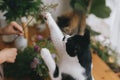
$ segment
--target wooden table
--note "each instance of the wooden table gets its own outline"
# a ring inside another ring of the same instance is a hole
[[[93,54],[92,58],[93,56],[93,73],[95,80],[120,80],[120,79],[108,66],[102,61],[100,57],[99,58],[97,54]]]
[[[93,59],[93,73],[95,80],[120,80],[120,78],[118,78],[118,77],[105,63],[99,58],[97,54],[94,54],[92,55]],[[43,37],[48,37],[49,35],[49,30],[45,30],[45,32],[41,33],[37,32],[34,28],[35,27],[31,28],[30,29],[31,32],[28,33],[30,34],[29,38],[34,35],[37,34],[41,34],[45,36]],[[6,48],[11,47],[15,46],[12,44],[14,43],[8,44],[6,44],[2,42],[1,37],[0,38],[0,49],[2,49],[8,47]],[[30,40],[29,44],[31,45],[32,44]]]

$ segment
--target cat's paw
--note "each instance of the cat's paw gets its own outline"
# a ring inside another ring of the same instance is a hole
[[[52,15],[48,12],[43,12],[42,15],[45,20],[48,20],[49,16],[50,16]]]
[[[46,48],[42,48],[41,51],[41,53],[40,53],[42,57],[42,58],[46,58],[50,56],[50,51]]]

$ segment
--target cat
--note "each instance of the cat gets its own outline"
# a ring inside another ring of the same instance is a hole
[[[68,53],[73,53],[75,52],[72,52],[76,50],[74,49],[75,47],[77,52],[78,51],[79,53],[78,58],[80,62],[81,65],[85,68],[86,68],[86,73],[88,77],[88,80],[91,80],[91,71],[92,65],[91,67],[92,60],[91,53],[89,45],[90,45],[90,33],[88,29],[86,27],[86,17],[85,13],[79,10],[75,10],[65,13],[62,15],[58,17],[57,23],[60,29],[66,34],[72,35],[73,37],[69,39],[68,38],[69,42],[68,41],[67,46],[69,46],[69,48],[66,48]],[[84,53],[80,55],[80,52],[80,51],[84,51],[82,52],[81,53]],[[86,61],[82,61],[82,59],[83,57],[83,60],[87,60]],[[84,62],[87,62],[85,65]],[[87,48],[84,47],[86,46]],[[79,49],[76,48],[81,48]]]
[[[42,15],[45,17],[46,21],[47,24],[49,29],[50,29],[50,36],[54,46],[56,48],[58,57],[59,57],[59,62],[56,64],[51,55],[49,50],[45,48],[43,48],[42,47],[41,52],[40,54],[48,67],[50,76],[52,80],[94,80],[92,79],[91,70],[91,64],[92,64],[90,51],[89,50],[90,38],[89,33],[86,29],[85,35],[84,33],[84,36],[79,35],[69,36],[70,35],[64,36],[62,32],[52,17],[50,13],[47,12]]]

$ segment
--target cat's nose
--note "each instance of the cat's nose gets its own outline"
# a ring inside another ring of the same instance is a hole
[[[69,28],[65,28],[64,30],[68,35],[70,33],[70,29]]]
[[[69,32],[69,29],[67,28],[63,29],[67,32]]]

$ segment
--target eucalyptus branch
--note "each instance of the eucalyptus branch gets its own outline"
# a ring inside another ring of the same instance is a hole
[[[57,4],[55,4],[45,5],[44,4],[41,6],[41,10],[42,12],[47,11],[51,9],[55,8],[59,5]]]
[[[40,17],[38,16],[41,15],[42,12],[45,12],[51,9],[53,9],[57,7],[58,6],[57,2],[56,4],[44,5],[44,4],[40,6],[39,10],[38,10],[37,14],[34,14],[29,22],[27,22],[26,27],[34,18],[34,16]]]

